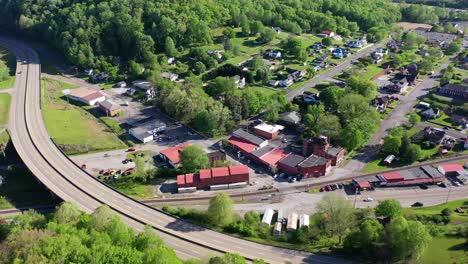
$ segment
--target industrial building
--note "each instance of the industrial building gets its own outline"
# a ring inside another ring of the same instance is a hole
[[[167,148],[161,151],[160,152],[159,156],[164,160],[168,162],[171,166],[175,168],[179,165],[180,161],[180,152],[188,146],[191,144],[181,144],[179,145]]]
[[[106,100],[105,96],[99,91],[94,90],[84,87],[73,89],[64,91],[65,96],[71,100],[80,102],[91,106],[104,101]]]
[[[262,123],[254,127],[254,133],[258,135],[267,139],[273,139],[279,136],[280,131],[284,129],[284,126],[279,125],[275,125],[264,123]]]
[[[131,135],[140,141],[144,143],[145,143],[149,142],[153,140],[157,133],[163,132],[167,127],[165,123],[164,122],[156,121],[150,121],[138,125],[130,129],[129,130],[129,134]]]

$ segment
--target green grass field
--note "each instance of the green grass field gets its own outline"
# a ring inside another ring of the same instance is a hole
[[[4,170],[0,171],[0,174],[6,178],[4,184],[0,188],[0,209],[4,209],[16,207],[22,207],[53,204],[53,200],[52,196],[38,181],[27,169],[14,169],[10,170]]]
[[[422,264],[459,264],[468,263],[468,252],[466,246],[464,246],[465,239],[453,237],[442,236],[433,238],[429,245],[424,254],[421,258],[419,262]]]
[[[75,154],[93,151],[100,151],[113,149],[126,148],[125,144],[107,127],[88,112],[82,108],[69,103],[63,97],[61,91],[64,89],[76,88],[70,85],[54,80],[45,78],[42,80],[43,94],[43,114],[46,126],[51,136],[57,144],[61,145],[64,150],[67,154]]]
[[[0,96],[0,126],[6,124],[8,120],[9,115],[9,111],[10,107],[11,97],[10,95],[5,93],[1,93]]]
[[[9,69],[9,74],[6,78],[5,80],[1,80],[0,83],[0,89],[7,89],[13,87],[15,81],[16,67],[16,59],[14,55],[7,50],[2,48],[0,48],[0,60],[3,60],[7,65]]]
[[[4,130],[4,131],[0,133],[0,145],[3,144],[5,144],[9,142],[10,138],[10,136],[7,130]]]

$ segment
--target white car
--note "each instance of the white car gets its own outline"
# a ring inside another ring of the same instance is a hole
[[[374,201],[374,199],[368,196],[366,196],[368,197],[364,199],[364,202],[370,202]]]

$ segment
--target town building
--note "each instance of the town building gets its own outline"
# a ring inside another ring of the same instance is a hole
[[[144,123],[136,125],[136,126],[130,129],[129,130],[129,134],[131,135],[140,141],[144,143],[146,143],[152,141],[158,133],[165,131],[167,127],[165,123],[164,122],[156,121],[149,121]]]
[[[114,102],[110,100],[105,100],[107,101],[100,102],[99,105],[99,109],[107,116],[108,116],[112,117],[117,115],[122,112],[120,105],[119,105]]]
[[[452,122],[462,126],[465,127],[467,127],[468,125],[468,117],[466,116],[454,114],[452,114],[451,119]]]
[[[273,124],[262,123],[254,127],[254,133],[264,138],[269,139],[273,139],[277,137],[278,137],[279,133],[284,129],[284,126]]]
[[[71,91],[67,94],[64,95],[71,100],[80,102],[91,106],[104,101],[106,100],[105,96],[99,91],[98,91],[84,87],[68,90]]]
[[[237,88],[241,88],[240,89],[245,87],[246,83],[246,81],[245,77],[242,77],[238,75],[235,75],[233,78]]]
[[[425,127],[424,130],[424,138],[434,145],[440,145],[445,136],[445,131],[441,129],[432,127]]]
[[[159,156],[173,167],[175,168],[179,166],[180,160],[180,152],[184,150],[187,147],[191,145],[189,144],[181,144],[179,145],[167,148],[161,151],[160,152]]]
[[[243,165],[236,165],[238,166],[223,167],[207,169],[200,170],[199,173],[177,175],[177,184],[178,188],[186,188],[195,187],[198,189],[204,189],[209,188],[213,186],[223,185],[227,185],[228,189],[231,186],[237,188],[237,183],[243,183],[247,184],[249,181],[249,170],[247,166]]]
[[[430,108],[421,112],[421,116],[425,117],[427,119],[435,119],[439,116],[440,110],[436,108]]]
[[[330,145],[329,138],[325,136],[319,136],[319,137],[311,139],[304,140],[303,147],[303,155],[308,156],[312,154],[331,160],[331,166],[335,166],[339,164],[344,160],[344,156],[345,152],[343,148],[339,147],[333,147]]]
[[[321,157],[313,154],[301,162],[297,165],[299,174],[304,178],[315,177],[325,176],[329,171],[331,169],[332,161],[323,157]]]

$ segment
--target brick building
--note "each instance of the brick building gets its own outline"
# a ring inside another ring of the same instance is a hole
[[[331,160],[331,166],[335,166],[341,163],[344,159],[344,149],[340,147],[332,147],[329,142],[328,138],[324,136],[319,136],[319,137],[312,139],[305,140],[303,144],[303,155],[308,156],[312,154]]]
[[[168,162],[171,166],[175,168],[179,165],[180,161],[180,152],[187,147],[191,145],[189,144],[181,144],[179,145],[167,148],[161,151],[159,155],[164,160]]]
[[[228,184],[243,183],[241,182],[249,183],[249,171],[247,166],[243,165],[236,165],[238,166],[223,167],[207,169],[200,170],[198,174],[183,174],[177,176],[177,182],[178,188],[183,188],[196,187],[197,189],[201,189],[208,188],[213,185]]]
[[[273,125],[265,123],[263,123],[254,127],[254,133],[262,137],[269,139],[273,139],[277,137],[279,135],[280,131],[284,129],[284,127],[280,125]]]

